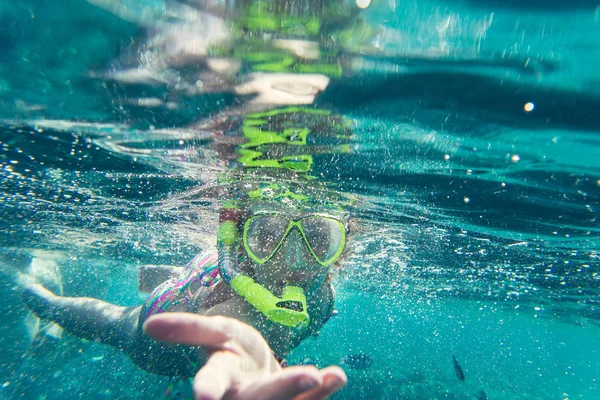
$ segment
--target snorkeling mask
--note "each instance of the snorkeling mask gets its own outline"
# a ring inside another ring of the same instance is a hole
[[[244,211],[231,206],[222,210],[220,214],[220,225],[217,238],[218,242],[219,266],[220,274],[233,290],[269,319],[279,324],[291,327],[306,327],[310,320],[307,310],[306,296],[302,288],[295,286],[289,286],[285,287],[281,298],[277,297],[267,289],[239,271],[236,255],[239,234],[238,225]]]
[[[270,212],[257,214],[246,220],[243,231],[243,245],[250,258],[259,264],[263,264],[270,260],[278,251],[291,231],[295,228],[299,231],[311,254],[321,266],[328,266],[338,259],[345,247],[345,228],[343,222],[331,216],[318,214],[313,214],[294,220],[283,214]]]

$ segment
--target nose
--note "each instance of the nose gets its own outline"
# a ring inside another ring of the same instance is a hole
[[[284,262],[291,268],[298,267],[304,267],[310,260],[311,255],[303,238],[297,228],[293,228],[287,236],[279,251]]]

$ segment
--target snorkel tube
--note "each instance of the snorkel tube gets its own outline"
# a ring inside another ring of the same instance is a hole
[[[218,243],[219,271],[223,279],[234,291],[260,312],[273,322],[290,327],[303,327],[308,325],[310,319],[307,311],[306,296],[302,287],[292,286],[284,287],[281,299],[276,296],[263,286],[257,283],[250,277],[241,273],[238,266],[236,252],[239,239],[239,223],[243,211],[231,205],[225,205],[220,214],[220,225],[217,237]]]

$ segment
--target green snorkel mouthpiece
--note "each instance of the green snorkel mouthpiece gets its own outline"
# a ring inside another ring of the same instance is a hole
[[[230,284],[233,289],[259,311],[265,315],[270,320],[279,324],[291,327],[299,327],[308,325],[309,319],[306,307],[306,297],[302,288],[295,286],[285,286],[281,299],[274,295],[260,284],[255,283],[253,279],[244,275],[238,275]]]
[[[238,224],[241,214],[241,210],[231,207],[222,209],[220,216],[220,225],[217,237],[218,241],[219,269],[222,277],[234,291],[260,312],[273,322],[290,327],[303,327],[308,325],[310,319],[307,311],[306,298],[303,288],[295,286],[288,286],[283,289],[282,297],[280,298],[271,293],[268,289],[257,283],[251,278],[242,274],[239,270],[236,258],[236,251],[239,233]]]

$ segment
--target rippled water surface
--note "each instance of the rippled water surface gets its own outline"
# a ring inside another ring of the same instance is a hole
[[[160,398],[169,381],[142,371],[117,350],[67,336],[31,355],[30,336],[36,329],[20,302],[13,276],[33,267],[50,272],[46,279],[60,279],[65,295],[98,297],[121,305],[139,304],[144,297],[136,290],[139,267],[145,264],[183,265],[202,248],[214,243],[219,209],[232,182],[253,187],[277,182],[303,184],[312,195],[342,203],[352,218],[346,260],[334,277],[338,313],[316,338],[310,338],[292,353],[290,363],[340,364],[349,373],[349,384],[335,399],[600,399],[600,374],[600,160],[600,11],[593,1],[550,2],[446,1],[372,1],[363,11],[352,2],[215,2],[195,0],[160,2],[102,0],[0,1],[0,198],[0,287],[5,303],[1,321],[0,398]],[[462,367],[464,382],[455,373],[455,361]]]

